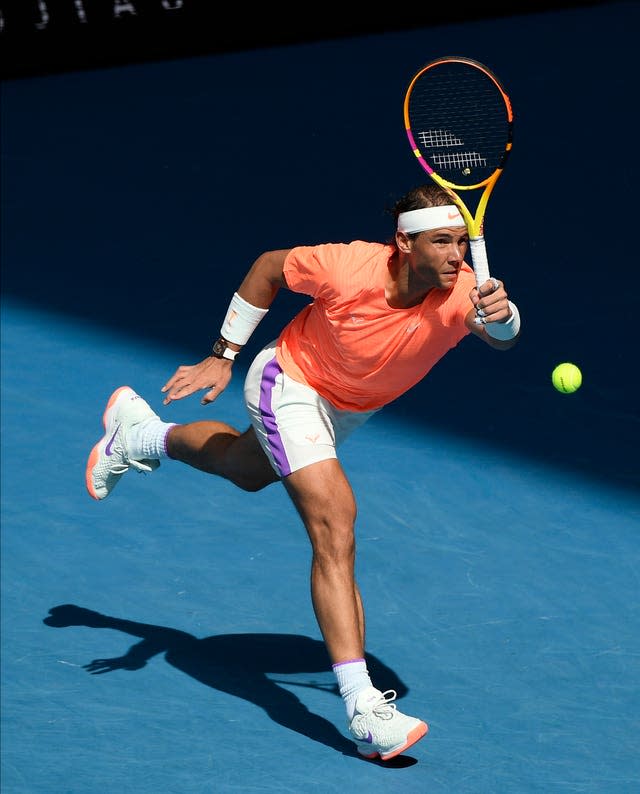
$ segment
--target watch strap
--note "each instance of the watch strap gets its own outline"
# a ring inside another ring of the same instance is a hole
[[[222,355],[222,359],[223,358],[233,361],[237,356],[239,352],[240,351],[235,351],[228,347],[223,351]]]
[[[224,358],[233,361],[237,356],[239,352],[232,349],[228,346],[228,342],[221,336],[214,344],[212,350],[212,355],[217,358]]]

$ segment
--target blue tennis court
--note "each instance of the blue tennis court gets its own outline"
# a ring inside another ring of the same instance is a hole
[[[639,173],[634,148],[637,4],[623,2],[335,40],[4,81],[2,85],[2,790],[8,794],[328,792],[627,794],[640,789],[640,471],[639,369],[634,331],[635,184]],[[516,116],[513,154],[488,208],[486,235],[494,273],[505,278],[523,316],[523,338],[513,351],[498,355],[470,338],[444,359],[423,383],[372,419],[346,443],[341,459],[358,497],[358,578],[367,611],[368,663],[375,679],[398,692],[400,708],[429,722],[428,736],[389,763],[366,761],[356,754],[309,598],[310,548],[302,525],[280,484],[252,494],[168,460],[151,477],[129,473],[109,500],[97,504],[83,486],[86,457],[102,431],[103,404],[117,385],[131,384],[163,418],[181,423],[212,416],[245,428],[242,386],[247,364],[299,306],[298,296],[281,294],[237,363],[232,383],[212,407],[193,399],[162,407],[160,388],[180,363],[194,363],[207,353],[235,287],[260,251],[299,244],[389,237],[392,223],[383,209],[424,177],[407,144],[401,113],[405,84],[422,62],[452,51],[488,63],[510,89]],[[573,395],[559,395],[549,377],[559,361],[575,361],[584,373],[583,387]]]

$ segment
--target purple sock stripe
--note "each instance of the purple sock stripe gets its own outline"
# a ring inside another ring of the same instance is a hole
[[[267,438],[271,452],[281,477],[286,476],[291,473],[291,469],[278,428],[272,406],[272,394],[276,378],[282,371],[275,357],[265,365],[262,374],[259,407],[263,424],[267,432]]]
[[[164,435],[163,442],[163,448],[165,453],[167,457],[173,459],[169,454],[168,450],[167,443],[168,436],[172,429],[177,426],[177,423],[172,423],[167,429]]]
[[[342,662],[333,664],[331,669],[335,670],[337,668],[345,665],[354,663],[359,662],[365,662],[365,658],[354,658],[356,659],[352,659]]]

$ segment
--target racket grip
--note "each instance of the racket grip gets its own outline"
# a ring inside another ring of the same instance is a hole
[[[474,238],[470,238],[470,246],[472,259],[472,263],[476,279],[476,285],[478,288],[490,278],[489,268],[484,236],[481,235]]]

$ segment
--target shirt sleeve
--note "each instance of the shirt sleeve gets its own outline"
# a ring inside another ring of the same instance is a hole
[[[340,272],[341,262],[348,247],[346,244],[334,244],[329,243],[315,246],[298,246],[290,250],[285,260],[283,271],[288,288],[295,292],[309,295],[315,298],[328,298],[332,296],[335,290],[335,274]]]

